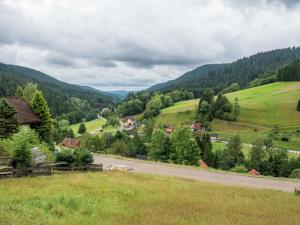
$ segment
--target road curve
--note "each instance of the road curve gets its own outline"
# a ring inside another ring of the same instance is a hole
[[[94,163],[103,163],[104,169],[112,165],[127,165],[131,172],[140,173],[179,177],[192,179],[214,183],[239,186],[253,188],[278,190],[286,192],[293,192],[296,187],[300,189],[300,182],[290,181],[260,177],[248,176],[230,173],[223,172],[219,172],[200,170],[196,168],[179,166],[174,165],[170,164],[165,164],[146,161],[141,160],[123,159],[114,158],[113,156],[109,156],[96,154],[94,156]]]

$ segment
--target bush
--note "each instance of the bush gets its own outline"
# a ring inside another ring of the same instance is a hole
[[[75,162],[75,158],[71,149],[63,149],[63,150],[56,152],[55,157],[55,161],[58,162],[65,162],[71,164],[73,164]]]
[[[83,166],[89,164],[93,162],[93,156],[89,150],[83,148],[79,148],[74,150],[70,149],[64,149],[56,153],[55,161],[60,162],[65,162],[73,166]]]
[[[294,169],[291,174],[290,177],[293,178],[300,179],[300,168],[298,169]]]
[[[117,140],[112,144],[111,149],[112,153],[115,154],[121,155],[124,156],[128,156],[129,154],[129,147],[125,141],[121,140]]]
[[[89,164],[93,162],[93,156],[89,150],[82,148],[77,148],[79,149],[75,149],[73,153],[75,159],[74,164],[76,166],[83,166]]]
[[[300,111],[300,100],[299,98],[297,105],[297,111]]]
[[[40,144],[38,136],[33,130],[29,129],[23,129],[18,133],[13,135],[11,140],[8,143],[8,147],[10,151],[10,155],[12,155],[14,163],[14,166],[20,168],[29,167],[33,166],[32,155],[32,151],[31,151],[33,147],[37,147]]]
[[[300,189],[295,188],[295,191],[294,192],[296,196],[300,196]]]
[[[247,171],[248,171],[244,165],[237,165],[229,170],[232,172],[241,173],[247,173]]]
[[[84,123],[81,123],[78,129],[78,133],[81,134],[85,133],[87,131],[86,127]]]
[[[281,141],[288,142],[289,141],[289,137],[286,135],[282,135],[281,137]]]

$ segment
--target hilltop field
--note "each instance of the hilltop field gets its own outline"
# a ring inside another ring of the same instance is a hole
[[[0,225],[53,224],[57,225],[64,224],[83,225],[87,224],[116,225],[121,224],[140,225],[144,224],[179,225],[194,224],[213,225],[217,224],[228,225],[253,225],[296,225],[300,220],[300,198],[294,194],[277,191],[252,189],[214,184],[186,179],[128,173],[105,172],[101,173],[77,173],[59,174],[51,176],[10,179],[0,181]]]
[[[300,97],[300,82],[277,82],[271,84],[243,90],[227,94],[226,95],[232,102],[237,96],[241,108],[241,112],[237,122],[230,122],[218,120],[215,119],[212,123],[212,133],[217,133],[219,137],[226,139],[237,133],[241,136],[244,143],[251,143],[255,138],[268,136],[269,133],[274,127],[282,134],[289,136],[289,141],[285,142],[278,140],[274,140],[275,146],[293,149],[300,149],[300,112],[296,111],[296,106],[297,102]],[[174,106],[161,110],[161,114],[156,118],[156,126],[163,124],[169,124],[176,127],[193,122],[195,118],[195,110],[200,100],[196,99],[177,103]]]
[[[93,121],[84,122],[85,125],[88,133],[99,134],[101,134],[111,132],[113,133],[117,131],[119,129],[116,127],[108,126],[104,128],[102,132],[100,132],[100,130],[106,123],[107,122],[105,118],[98,118],[100,119],[91,120]],[[73,131],[76,137],[77,135],[78,137],[78,130],[81,123],[76,123],[78,124],[74,124],[70,125],[70,127]]]

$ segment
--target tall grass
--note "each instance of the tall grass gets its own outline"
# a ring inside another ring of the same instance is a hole
[[[41,177],[0,180],[0,224],[6,225],[15,224],[21,225],[36,224],[70,224],[74,225],[97,224],[128,224],[132,225],[139,224],[174,224],[191,225],[195,224],[208,225],[215,225],[219,224],[226,225],[251,225],[298,225],[300,220],[300,198],[290,193],[285,193],[277,191],[258,190],[213,184],[184,179],[126,173],[103,172],[105,173],[76,173],[55,175],[50,177]]]

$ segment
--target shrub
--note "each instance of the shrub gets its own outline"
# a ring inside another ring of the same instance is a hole
[[[89,164],[93,162],[93,156],[89,150],[81,148],[79,148],[74,150],[70,149],[64,149],[56,153],[56,155],[55,160],[58,162],[66,162],[74,166],[81,166]]]
[[[56,152],[55,157],[55,161],[58,162],[66,162],[70,164],[73,164],[75,162],[75,158],[71,149],[63,149],[63,150]]]
[[[89,150],[82,148],[77,148],[79,149],[75,149],[73,153],[75,159],[74,164],[76,166],[80,166],[89,164],[93,162],[93,156]]]
[[[19,168],[24,167],[31,167],[33,164],[32,157],[32,153],[31,149],[39,144],[38,136],[33,130],[27,129],[23,129],[18,133],[13,135],[11,140],[9,144],[11,146],[9,146],[14,163],[14,166]]]
[[[297,111],[300,111],[300,100],[299,98],[297,105]]]
[[[84,123],[81,123],[78,130],[78,133],[81,134],[85,133],[87,131],[86,127]]]
[[[300,179],[300,168],[298,169],[294,169],[291,174],[290,177],[293,178]]]
[[[115,154],[121,155],[124,156],[128,156],[129,154],[129,147],[125,141],[121,140],[117,140],[112,144],[111,149],[112,153]]]
[[[288,142],[289,141],[289,137],[286,135],[282,135],[281,137],[281,141]]]
[[[241,173],[247,173],[247,171],[248,171],[244,165],[237,165],[229,170],[232,172]]]

